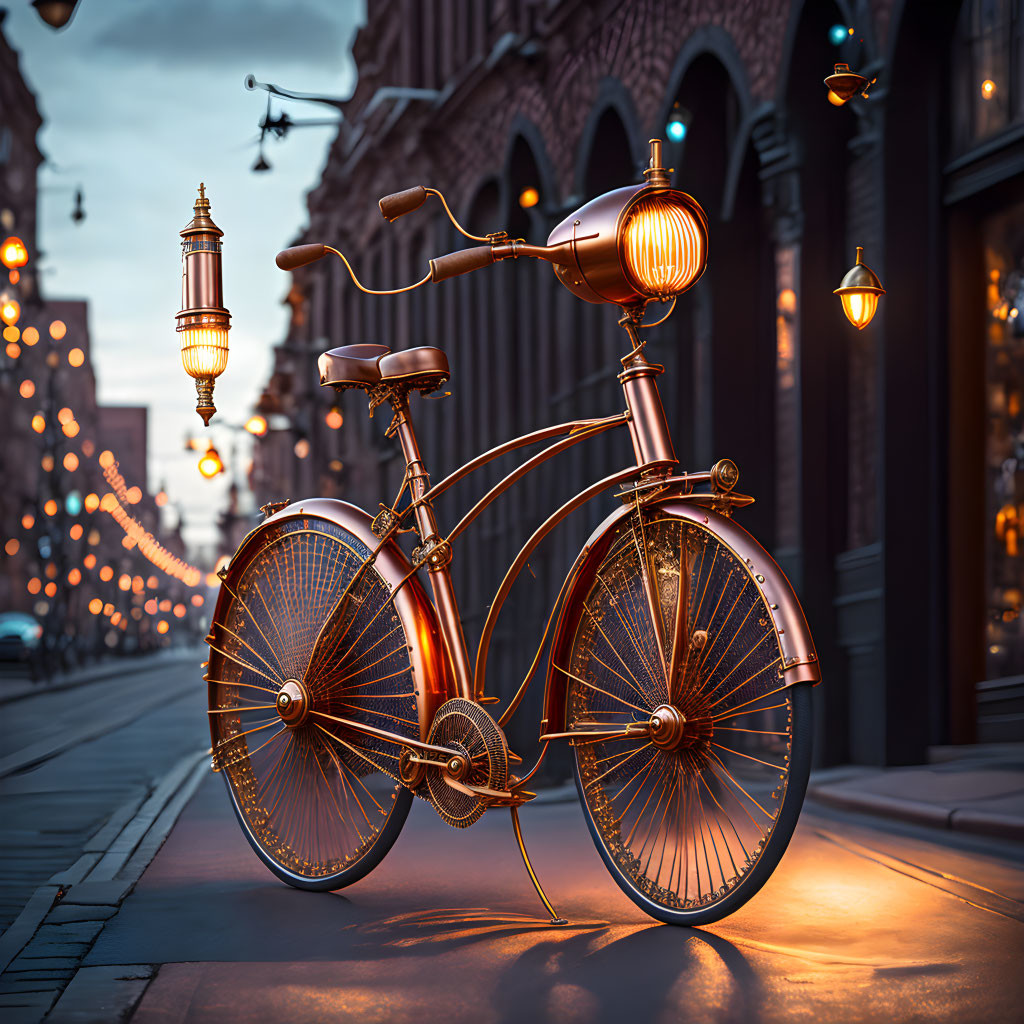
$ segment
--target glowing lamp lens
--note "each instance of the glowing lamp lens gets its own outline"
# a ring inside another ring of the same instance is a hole
[[[864,329],[871,321],[877,310],[879,295],[872,292],[853,292],[840,295],[844,311],[850,323],[859,329]]]
[[[687,133],[687,127],[684,121],[679,118],[674,118],[669,120],[666,126],[666,133],[669,139],[674,142],[683,142]]]
[[[670,195],[653,195],[638,202],[628,214],[622,230],[623,255],[626,268],[638,291],[652,298],[666,299],[682,293],[701,275],[707,260],[707,236],[705,227],[693,210],[680,198]]]
[[[833,46],[839,46],[848,39],[849,32],[846,26],[839,24],[835,24],[829,30],[829,39]]]
[[[185,371],[194,378],[215,378],[225,371],[228,359],[228,332],[225,328],[199,327],[180,330],[181,357]]]

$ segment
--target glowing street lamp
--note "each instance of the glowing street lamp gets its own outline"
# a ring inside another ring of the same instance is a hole
[[[20,304],[12,297],[5,293],[0,296],[0,319],[8,326],[14,326],[19,321],[21,310]]]
[[[215,446],[211,443],[207,451],[203,454],[198,463],[198,469],[202,476],[207,479],[213,479],[224,471],[224,465]]]
[[[248,419],[244,425],[244,429],[253,436],[262,437],[268,432],[268,424],[265,417],[258,414],[254,414]]]
[[[223,233],[210,218],[210,203],[205,194],[205,186],[201,182],[192,220],[180,233],[182,237],[182,309],[176,316],[184,370],[196,380],[197,400],[196,410],[207,426],[216,409],[213,402],[214,381],[226,368],[228,357],[228,337],[230,314],[223,304],[221,240]]]
[[[840,287],[833,292],[840,296],[845,314],[850,322],[860,330],[864,329],[870,322],[875,314],[880,296],[886,293],[878,277],[873,270],[862,262],[863,247],[857,246],[856,264],[844,275]]]
[[[16,236],[8,236],[0,247],[0,260],[8,270],[16,270],[24,266],[28,261],[28,252],[22,239]]]

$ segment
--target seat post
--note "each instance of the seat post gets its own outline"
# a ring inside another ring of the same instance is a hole
[[[454,674],[459,696],[474,700],[473,685],[464,636],[453,585],[448,567],[451,555],[448,550],[445,557],[426,562],[440,624]],[[411,418],[407,393],[393,397],[391,402],[395,417],[395,429],[406,461],[410,492],[413,501],[417,501],[429,490],[430,480],[422,459]],[[441,543],[431,502],[425,502],[415,506],[414,513],[418,530],[423,545]]]

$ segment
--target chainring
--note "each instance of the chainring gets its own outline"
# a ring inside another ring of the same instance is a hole
[[[427,742],[433,745],[444,746],[468,758],[470,767],[462,783],[505,791],[508,781],[508,749],[504,733],[484,708],[469,699],[458,697],[447,701],[438,710],[432,723]],[[426,782],[430,800],[442,819],[453,828],[465,828],[477,821],[489,804],[486,798],[465,793],[448,785],[442,769],[432,768],[427,771]]]

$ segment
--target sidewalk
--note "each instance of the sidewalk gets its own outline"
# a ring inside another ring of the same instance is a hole
[[[930,765],[880,769],[852,765],[812,772],[807,798],[844,810],[894,818],[926,826],[1024,842],[1024,744],[995,744],[970,747],[941,747],[932,749]]]
[[[193,660],[201,654],[204,659],[206,648],[202,645],[189,646],[178,646],[150,653],[116,658],[110,658],[44,679],[33,681],[25,675],[0,676],[0,705],[30,696],[69,689],[105,678],[118,676],[151,666],[155,667],[178,660]]]

